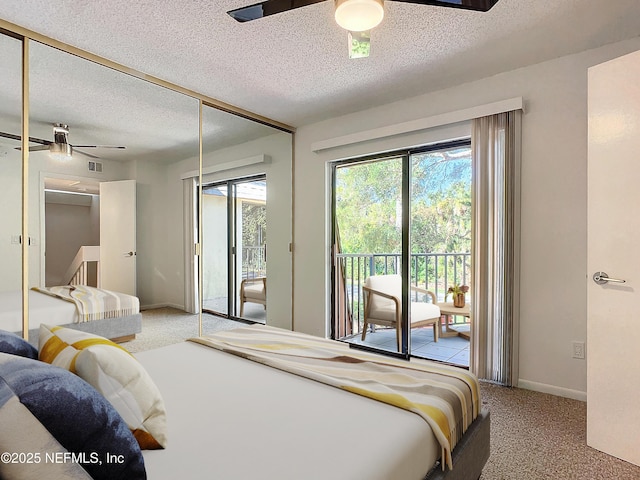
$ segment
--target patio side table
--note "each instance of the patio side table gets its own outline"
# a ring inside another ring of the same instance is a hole
[[[455,307],[452,302],[448,302],[444,303],[437,303],[437,305],[440,309],[442,316],[445,316],[445,330],[442,332],[442,323],[440,323],[440,336],[445,337],[460,336],[469,340],[470,338],[470,332],[456,330],[450,327],[450,317],[456,315],[464,316],[469,318],[470,329],[472,325],[470,311],[470,304],[466,302],[464,307]]]

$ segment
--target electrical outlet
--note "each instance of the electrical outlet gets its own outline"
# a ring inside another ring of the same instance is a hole
[[[585,359],[585,343],[583,342],[578,341],[574,341],[572,345],[573,347],[573,358],[580,359]]]

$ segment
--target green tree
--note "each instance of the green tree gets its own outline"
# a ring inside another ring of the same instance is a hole
[[[242,204],[242,243],[245,247],[258,246],[262,246],[266,241],[266,205],[263,203],[255,203],[244,201]]]
[[[471,239],[471,172],[470,149],[466,147],[452,150],[426,153],[412,156],[411,215],[411,253],[450,253],[469,252]],[[402,163],[400,158],[375,162],[352,164],[338,169],[336,181],[336,216],[339,228],[342,253],[399,253],[401,249],[402,227],[402,205],[401,201]]]
[[[401,243],[401,211],[398,207],[401,203],[401,160],[390,160],[356,165],[341,168],[336,184],[336,214],[341,234],[342,251],[346,253],[379,253],[399,251]]]

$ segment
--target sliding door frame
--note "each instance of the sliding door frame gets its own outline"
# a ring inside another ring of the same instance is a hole
[[[230,319],[242,321],[248,323],[262,323],[247,318],[238,316],[236,311],[237,283],[238,278],[237,265],[238,246],[237,237],[237,198],[236,189],[239,184],[255,181],[266,181],[266,174],[258,174],[219,181],[207,182],[200,187],[200,196],[204,195],[204,188],[211,186],[226,186],[227,192],[226,209],[227,247],[226,251],[227,273],[227,313],[217,312],[210,310],[205,311],[204,304],[204,297],[200,296],[203,303],[202,310],[206,313],[210,313]],[[205,221],[201,215],[199,230],[202,233],[204,229],[202,223]],[[202,270],[200,285],[203,286],[204,271]],[[200,210],[204,210],[203,202],[200,202]],[[203,242],[203,256],[206,246]]]
[[[410,358],[410,337],[408,329],[409,307],[409,254],[410,210],[405,202],[410,196],[410,178],[409,153],[405,151],[357,158],[333,162],[331,168],[331,241],[332,249],[331,268],[331,339],[338,340],[336,333],[336,311],[335,304],[337,297],[336,287],[337,263],[337,254],[334,250],[338,240],[338,234],[336,212],[336,190],[337,170],[347,165],[354,165],[395,160],[400,160],[402,164],[401,195],[402,200],[401,263],[402,291],[401,346],[400,352],[380,349],[369,345],[348,343],[350,347],[382,354],[407,360]]]
[[[30,42],[29,38],[23,37],[22,40],[22,121],[21,144],[22,154],[22,230],[21,234],[22,252],[22,297],[23,323],[22,334],[24,339],[29,339],[29,247],[30,243],[28,210],[29,206],[29,124],[30,115],[29,113],[30,105],[29,101],[30,75],[30,69],[29,54]]]

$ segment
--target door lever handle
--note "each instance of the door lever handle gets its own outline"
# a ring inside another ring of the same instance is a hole
[[[626,283],[626,280],[618,279],[609,277],[607,273],[605,272],[596,272],[592,277],[595,283],[599,285],[601,285],[605,284],[609,282],[616,283]]]
[[[131,257],[135,255],[136,254],[132,251],[128,252],[123,254],[125,255],[123,256],[127,257]]]

